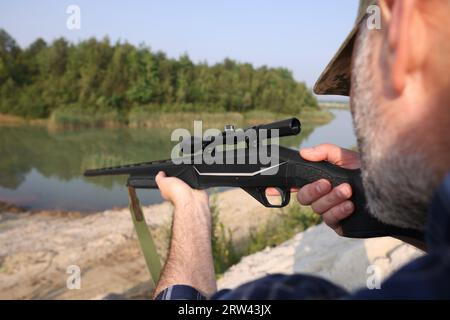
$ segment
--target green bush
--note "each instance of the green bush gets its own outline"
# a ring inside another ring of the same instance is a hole
[[[250,240],[246,251],[246,255],[260,251],[267,247],[274,247],[290,239],[298,233],[303,231],[312,226],[318,224],[321,220],[320,216],[312,212],[311,208],[302,208],[298,205],[293,205],[281,210],[278,216],[267,222],[267,223],[250,233]]]
[[[238,244],[233,241],[231,230],[225,228],[223,224],[219,221],[219,213],[214,199],[211,207],[213,218],[212,250],[213,254],[215,271],[217,276],[221,275],[231,266],[239,262],[242,257],[249,255],[262,250],[268,247],[274,247],[290,239],[298,233],[303,231],[312,226],[316,225],[321,222],[320,216],[312,212],[311,208],[305,207],[300,207],[297,203],[292,204],[285,208],[281,209],[279,213],[263,225],[251,231],[249,239],[242,244]]]

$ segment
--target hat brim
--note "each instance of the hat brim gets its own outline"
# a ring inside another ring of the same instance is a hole
[[[339,49],[318,79],[314,87],[314,93],[321,95],[338,95],[349,96],[351,83],[351,64],[354,44],[360,20],[358,21]]]

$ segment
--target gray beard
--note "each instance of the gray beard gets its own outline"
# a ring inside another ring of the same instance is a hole
[[[430,169],[425,156],[415,145],[409,137],[396,137],[387,133],[392,130],[385,124],[378,108],[377,97],[382,95],[374,88],[381,88],[371,73],[372,55],[371,51],[373,38],[363,23],[355,47],[352,75],[352,89],[351,102],[354,125],[361,154],[362,174],[363,183],[370,213],[379,220],[385,223],[400,227],[421,230],[425,227],[427,216],[427,208],[439,181]]]

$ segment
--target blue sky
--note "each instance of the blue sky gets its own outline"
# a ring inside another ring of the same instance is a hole
[[[61,36],[75,42],[91,37],[101,38],[107,35],[112,40],[126,40],[134,44],[145,43],[155,50],[162,50],[172,57],[177,57],[181,54],[188,53],[192,60],[214,63],[228,57],[243,62],[250,62],[257,66],[266,65],[274,67],[282,66],[292,70],[296,79],[300,81],[305,81],[311,86],[349,31],[353,24],[358,4],[358,0],[239,0],[208,1],[204,0],[129,0],[125,1],[85,0],[16,0],[0,2],[0,28],[6,29],[18,42],[21,46],[27,46],[39,36],[49,41]],[[67,14],[66,9],[69,4],[77,4],[81,10],[81,30],[69,30],[66,26]]]

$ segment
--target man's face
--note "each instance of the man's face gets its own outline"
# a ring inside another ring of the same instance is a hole
[[[369,208],[372,214],[381,221],[401,227],[423,229],[426,221],[427,208],[438,181],[427,165],[425,152],[419,146],[419,134],[415,133],[408,121],[407,108],[401,100],[392,99],[386,92],[390,92],[385,79],[390,70],[383,64],[384,55],[388,49],[382,34],[367,29],[365,21],[363,21],[355,44],[353,60],[351,97],[350,101],[358,143],[361,151],[363,180]]]

